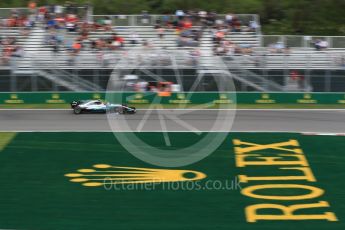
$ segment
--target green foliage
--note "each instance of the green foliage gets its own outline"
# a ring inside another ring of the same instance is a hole
[[[301,34],[324,35],[345,35],[345,20],[344,16],[345,0],[249,0],[215,0],[211,1],[201,0],[75,0],[73,1],[82,4],[91,3],[94,7],[96,14],[140,14],[142,10],[146,10],[152,13],[173,13],[178,9],[197,9],[214,10],[220,13],[229,13],[227,12],[246,14],[259,14],[263,27],[263,31],[268,34]],[[25,7],[28,1],[26,0],[0,0],[0,7]],[[64,0],[38,0],[39,5],[45,4],[64,3]]]

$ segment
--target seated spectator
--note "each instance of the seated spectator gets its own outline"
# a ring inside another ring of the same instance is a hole
[[[191,38],[186,36],[181,36],[177,39],[177,43],[178,47],[196,47],[200,44],[198,42]]]
[[[218,44],[224,39],[225,35],[224,31],[218,30],[214,35],[214,42]]]
[[[130,36],[130,43],[134,45],[137,44],[141,43],[140,42],[140,39],[138,34],[136,33],[138,32],[133,31]]]
[[[311,42],[314,46],[317,51],[321,50],[320,49],[320,46],[319,45],[321,41],[322,40],[318,39],[315,41]]]
[[[163,39],[165,33],[165,29],[162,27],[158,27],[160,28],[157,28],[158,37],[161,39]]]
[[[231,26],[232,30],[232,32],[241,32],[241,27],[242,23],[241,22],[238,18],[237,16],[234,16],[232,20]]]
[[[106,46],[106,41],[103,39],[99,39],[95,42],[96,44],[96,48],[97,50],[101,50],[105,48]]]
[[[89,34],[89,32],[86,27],[85,29],[81,30],[80,36],[80,40],[88,40]]]
[[[11,64],[10,63],[11,58],[13,54],[16,50],[16,39],[14,38],[1,38],[0,49],[2,46],[2,54],[0,57],[0,64],[7,65]]]
[[[47,26],[46,29],[56,28],[57,25],[57,21],[53,18],[49,18],[47,22]]]
[[[190,63],[194,66],[196,66],[198,64],[200,56],[201,56],[201,53],[199,49],[194,49],[189,52],[189,53],[191,60],[192,63]]]
[[[234,17],[232,14],[228,13],[225,17],[225,21],[229,27],[230,25],[231,27],[232,21]]]
[[[219,19],[218,18],[215,22],[215,26],[218,27],[218,28],[223,26],[224,25],[224,21]]]
[[[283,42],[279,41],[270,45],[269,46],[269,51],[272,53],[284,53],[286,49],[285,44]]]
[[[65,23],[65,19],[62,14],[57,14],[55,18],[56,23],[58,24]]]
[[[116,40],[114,40],[114,41],[110,43],[110,49],[115,50],[119,49],[119,47],[120,49],[122,45],[121,42],[120,42]]]
[[[257,22],[255,21],[250,21],[249,24],[249,31],[252,32],[256,32],[258,30],[259,26]]]
[[[158,18],[155,22],[154,28],[157,29],[161,27],[162,27],[162,21],[159,19]]]
[[[34,14],[36,13],[37,3],[34,1],[29,1],[28,3],[28,7],[31,13]]]
[[[31,28],[35,26],[35,15],[30,15],[24,20],[23,25],[23,26],[31,29]]]
[[[152,49],[152,45],[148,40],[144,39],[142,44],[144,48],[150,49],[151,47]]]
[[[48,12],[46,7],[45,6],[41,6],[40,8],[39,6],[38,13],[38,20],[42,22],[43,22]]]
[[[206,25],[210,27],[212,27],[215,23],[216,19],[216,15],[212,12],[208,12],[207,16],[206,17]]]
[[[13,57],[17,57],[19,58],[24,56],[24,49],[20,46],[15,46],[13,49],[11,56]]]
[[[112,41],[117,42],[116,44],[120,44],[120,47],[124,47],[124,45],[125,41],[123,37],[119,36],[115,33],[113,33],[112,36]]]
[[[199,42],[202,35],[202,30],[199,30],[195,29],[193,30],[192,31],[192,35],[191,36],[194,40]]]
[[[74,42],[72,46],[72,53],[76,55],[80,53],[82,46],[80,42],[80,40],[79,42],[78,40]]]
[[[207,27],[207,18],[206,20],[207,16],[207,12],[202,10],[201,9],[198,13],[200,23],[201,23],[203,29]]]
[[[150,22],[150,16],[147,11],[142,11],[141,18],[141,23],[144,24],[149,24]]]
[[[54,8],[54,12],[56,15],[60,15],[63,14],[64,9],[63,6],[59,5],[55,5]]]
[[[220,44],[217,44],[213,49],[213,51],[214,55],[218,56],[222,56],[225,55],[226,51],[225,47]]]
[[[187,19],[183,21],[182,24],[183,30],[187,30],[191,29],[193,25],[191,20]]]
[[[78,19],[77,19],[76,15],[72,14],[68,14],[66,17],[65,22],[66,20],[66,29],[70,32],[75,32],[77,28],[77,23]]]
[[[12,9],[11,12],[11,17],[18,18],[19,16],[19,10],[17,9]]]
[[[318,39],[314,44],[317,51],[322,51],[327,49],[329,45],[327,41],[325,40]]]
[[[251,45],[247,44],[241,44],[240,48],[241,46],[241,49],[242,55],[249,56],[253,54],[253,47]]]
[[[32,21],[28,18],[26,18],[23,22],[23,27],[24,27],[20,32],[21,36],[25,37],[29,35],[30,32],[34,25],[34,21]]]
[[[183,20],[183,19],[185,15],[184,11],[182,10],[176,10],[175,15],[178,19],[179,21]]]
[[[91,51],[96,51],[97,49],[97,41],[95,40],[91,40],[90,43],[90,47]]]
[[[162,21],[163,26],[167,27],[171,27],[171,23],[172,24],[170,16],[167,14],[165,14],[164,16],[163,14]]]
[[[103,26],[105,31],[110,31],[112,28],[112,20],[108,15],[103,21]]]
[[[290,77],[291,81],[297,82],[299,89],[304,89],[305,87],[305,77],[296,70],[292,70],[290,73]]]
[[[7,23],[6,26],[9,27],[16,27],[17,25],[17,17],[11,17],[7,19]]]
[[[233,56],[235,54],[237,46],[236,45],[236,44],[230,41],[224,41],[223,44],[224,47],[225,45],[225,51],[226,51],[225,55],[228,56]]]

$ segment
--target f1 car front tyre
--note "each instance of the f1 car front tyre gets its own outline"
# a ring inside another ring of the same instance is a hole
[[[79,107],[75,107],[74,110],[74,114],[78,115],[82,113],[82,109]]]
[[[125,113],[128,114],[135,114],[136,112],[136,108],[134,107],[129,107],[128,110],[127,108]]]

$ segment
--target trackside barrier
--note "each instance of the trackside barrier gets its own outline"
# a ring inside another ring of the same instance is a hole
[[[187,94],[189,93],[174,93],[169,97],[160,97],[155,93],[107,93],[107,95],[103,92],[96,93],[94,92],[55,92],[23,93],[0,93],[0,105],[11,104],[66,104],[71,102],[74,100],[82,100],[95,99],[108,100],[113,102],[131,104],[168,104],[172,105],[185,104],[236,104],[339,104],[345,104],[345,93],[217,93],[202,93],[198,92]]]

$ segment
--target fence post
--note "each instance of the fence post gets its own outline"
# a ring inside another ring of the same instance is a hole
[[[12,72],[11,70],[10,85],[10,91],[13,92],[17,91],[17,80],[16,75],[13,70]]]
[[[261,33],[257,36],[259,37],[259,41],[260,47],[264,47],[264,41],[263,43],[264,38],[262,34]]]
[[[325,92],[330,92],[331,84],[331,76],[330,71],[328,68],[325,73],[325,79],[326,77],[325,84],[326,82],[325,87]]]
[[[116,23],[114,14],[113,16],[112,14],[110,18],[111,20],[111,26],[117,26]]]
[[[38,91],[38,84],[37,80],[38,82],[37,75],[35,73],[31,73],[31,90],[34,91]]]
[[[87,7],[87,17],[86,15],[87,22],[94,22],[93,15],[93,6],[90,4],[89,4],[85,7]]]
[[[129,26],[135,26],[136,22],[135,21],[135,16],[133,15],[129,15],[129,21],[128,19],[129,23]]]
[[[281,41],[284,45],[286,48],[286,36],[284,35],[281,36]]]
[[[336,48],[334,47],[333,46],[333,37],[329,36],[327,38],[328,45],[329,43],[329,48]]]
[[[152,20],[151,24],[154,25],[155,25],[156,22],[158,18],[158,15],[152,15],[150,19]]]

